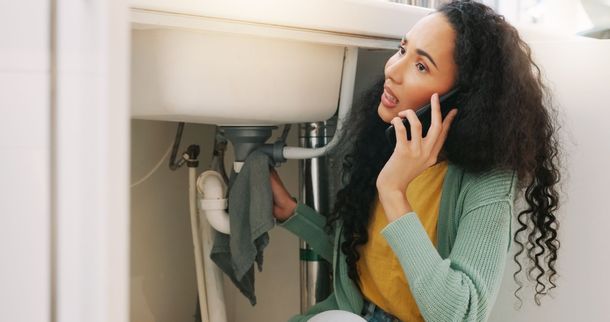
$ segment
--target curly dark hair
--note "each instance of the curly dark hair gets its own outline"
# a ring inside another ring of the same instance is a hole
[[[443,157],[467,171],[476,173],[494,169],[507,169],[515,172],[519,179],[519,191],[522,191],[527,205],[517,216],[520,227],[515,233],[514,240],[521,248],[513,258],[520,268],[512,275],[519,286],[514,294],[522,303],[518,293],[523,284],[516,278],[523,268],[518,259],[527,247],[527,258],[532,265],[526,275],[529,280],[536,280],[534,301],[540,306],[540,297],[556,287],[557,272],[555,268],[559,246],[558,233],[559,223],[555,215],[559,204],[558,184],[560,179],[559,145],[557,140],[556,111],[552,106],[548,88],[543,84],[540,68],[533,62],[530,48],[520,37],[518,31],[490,8],[474,1],[454,1],[443,5],[438,9],[448,20],[456,32],[454,59],[458,67],[456,84],[461,90],[457,105],[460,111],[453,123],[444,146]],[[327,219],[327,229],[331,232],[337,219],[343,222],[343,238],[341,250],[346,256],[349,277],[359,286],[356,264],[360,257],[358,247],[368,242],[367,229],[375,200],[377,176],[392,153],[394,147],[385,143],[384,130],[387,126],[377,114],[377,107],[383,90],[384,78],[374,84],[354,105],[345,126],[348,151],[344,153],[342,175],[344,186],[338,191],[334,207]],[[518,237],[522,234],[527,234],[523,244]]]

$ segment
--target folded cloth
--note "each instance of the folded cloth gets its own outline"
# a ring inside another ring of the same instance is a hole
[[[259,271],[262,271],[263,257],[263,250],[269,242],[269,236],[267,231],[274,227],[275,222],[273,216],[273,197],[270,183],[269,166],[274,164],[273,160],[266,154],[260,151],[253,151],[246,159],[240,172],[232,171],[229,184],[228,211],[230,219],[230,235],[217,232],[211,252],[210,257],[233,282],[241,292],[245,296],[250,300],[251,305],[256,305],[256,298],[254,290],[254,261],[256,261]]]

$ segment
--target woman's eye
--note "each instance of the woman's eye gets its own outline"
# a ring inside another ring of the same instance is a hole
[[[398,51],[401,56],[404,55],[405,52],[405,48],[403,46],[399,45],[398,47]]]
[[[427,69],[425,65],[421,63],[416,63],[416,65],[419,71],[422,72],[426,71]]]

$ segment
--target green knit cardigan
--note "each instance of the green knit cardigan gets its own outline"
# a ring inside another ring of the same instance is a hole
[[[430,239],[415,212],[409,212],[385,227],[381,232],[398,258],[409,284],[410,290],[424,319],[429,322],[468,321],[486,321],[497,296],[512,238],[511,224],[517,179],[514,172],[496,170],[478,174],[469,173],[449,162],[442,191],[437,230],[437,249]],[[329,236],[324,229],[326,218],[305,204],[298,203],[293,215],[279,225],[306,241],[314,251],[333,265],[333,293],[326,299],[313,306],[305,313],[291,318],[290,322],[307,321],[311,316],[327,310],[338,309],[360,314],[363,308],[363,298],[358,288],[348,276],[346,258],[339,246],[343,239],[341,221],[336,224],[334,236]]]

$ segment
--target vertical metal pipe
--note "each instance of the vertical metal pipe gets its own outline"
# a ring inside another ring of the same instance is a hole
[[[338,171],[331,169],[335,166],[331,156],[323,156],[311,159],[299,160],[299,167],[300,200],[325,216],[329,213],[334,202],[334,195],[338,181]],[[313,305],[323,300],[332,292],[331,277],[332,266],[325,260],[321,258],[309,247],[305,241],[301,240],[300,248],[301,268],[300,274],[301,298],[301,312],[304,312]],[[336,117],[327,121],[301,124],[299,128],[299,145],[308,148],[316,148],[326,145],[332,137],[336,128]]]

